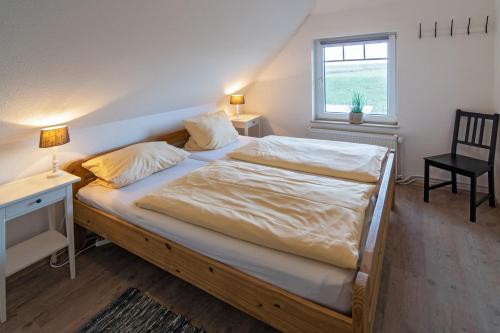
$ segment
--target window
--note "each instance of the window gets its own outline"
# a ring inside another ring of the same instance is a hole
[[[357,92],[364,96],[366,105],[363,110],[365,122],[396,123],[395,110],[396,103],[395,84],[395,33],[345,38],[325,39],[315,41],[315,81],[314,98],[315,119],[320,120],[347,120],[353,94]]]

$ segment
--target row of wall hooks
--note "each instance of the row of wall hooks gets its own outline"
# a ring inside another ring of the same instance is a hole
[[[437,38],[438,34],[438,23],[439,22],[435,21],[434,26],[434,38]],[[469,16],[467,27],[467,35],[471,35],[471,19]],[[450,36],[454,36],[454,19],[451,20],[450,29]],[[487,15],[484,29],[484,33],[488,34],[489,16],[488,17]],[[422,23],[419,23],[419,39],[422,39]]]

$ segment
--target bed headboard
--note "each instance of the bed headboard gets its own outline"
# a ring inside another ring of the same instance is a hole
[[[87,185],[93,181],[97,179],[97,178],[93,173],[86,169],[82,167],[82,164],[87,161],[98,156],[123,148],[130,145],[120,147],[99,153],[89,157],[71,162],[67,164],[63,167],[64,170],[81,178],[81,181],[73,184],[73,193],[75,196],[79,189]],[[184,129],[176,131],[161,136],[140,141],[135,143],[145,142],[160,141],[165,141],[170,144],[177,147],[183,147],[189,138],[189,133]]]

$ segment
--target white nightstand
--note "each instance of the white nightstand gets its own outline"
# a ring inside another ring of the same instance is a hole
[[[249,129],[255,126],[259,127],[258,128],[258,137],[262,136],[261,135],[261,127],[260,123],[261,117],[260,115],[252,114],[241,114],[237,118],[234,114],[231,118],[231,119],[233,126],[237,129],[242,129],[243,131],[245,136],[249,136]]]
[[[58,178],[47,178],[45,173],[8,183],[0,186],[0,322],[5,322],[7,317],[6,310],[6,294],[5,281],[7,277],[40,260],[51,255],[55,258],[55,253],[63,248],[68,247],[70,274],[72,280],[76,277],[73,226],[73,207],[72,184],[81,180],[77,176],[65,172]],[[49,230],[9,248],[6,248],[6,223],[10,220],[49,205]],[[55,211],[53,203],[64,201],[65,208],[66,236],[55,230]]]

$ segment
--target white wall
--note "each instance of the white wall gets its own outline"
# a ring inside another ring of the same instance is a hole
[[[495,91],[496,103],[497,111],[500,112],[500,0],[495,0],[495,45]]]
[[[336,1],[318,0],[312,13],[279,54],[246,91],[246,110],[263,114],[266,119],[264,129],[265,133],[274,133],[282,135],[307,136],[312,113],[312,84],[311,63],[312,41],[319,38],[357,35],[381,32],[397,32],[397,50],[398,112],[399,127],[397,131],[405,138],[404,175],[423,175],[423,156],[448,152],[450,148],[454,113],[456,108],[488,112],[494,112],[493,82],[494,50],[493,34],[475,33],[468,36],[462,34],[467,24],[468,16],[472,17],[472,31],[483,30],[486,17],[493,14],[493,1],[445,0],[438,1],[430,0],[419,1],[403,0],[348,0]],[[421,40],[417,38],[419,21],[423,24],[425,35],[432,34],[435,19],[439,22],[440,33],[445,35],[435,39],[428,36]],[[449,38],[449,24],[453,17],[455,21],[455,37]]]
[[[495,88],[494,92],[495,96],[496,112],[500,114],[500,0],[495,0],[495,64]],[[496,156],[496,176],[495,174],[496,180],[497,198],[500,198],[500,148],[500,143],[499,141]],[[500,202],[500,199],[496,200]]]

